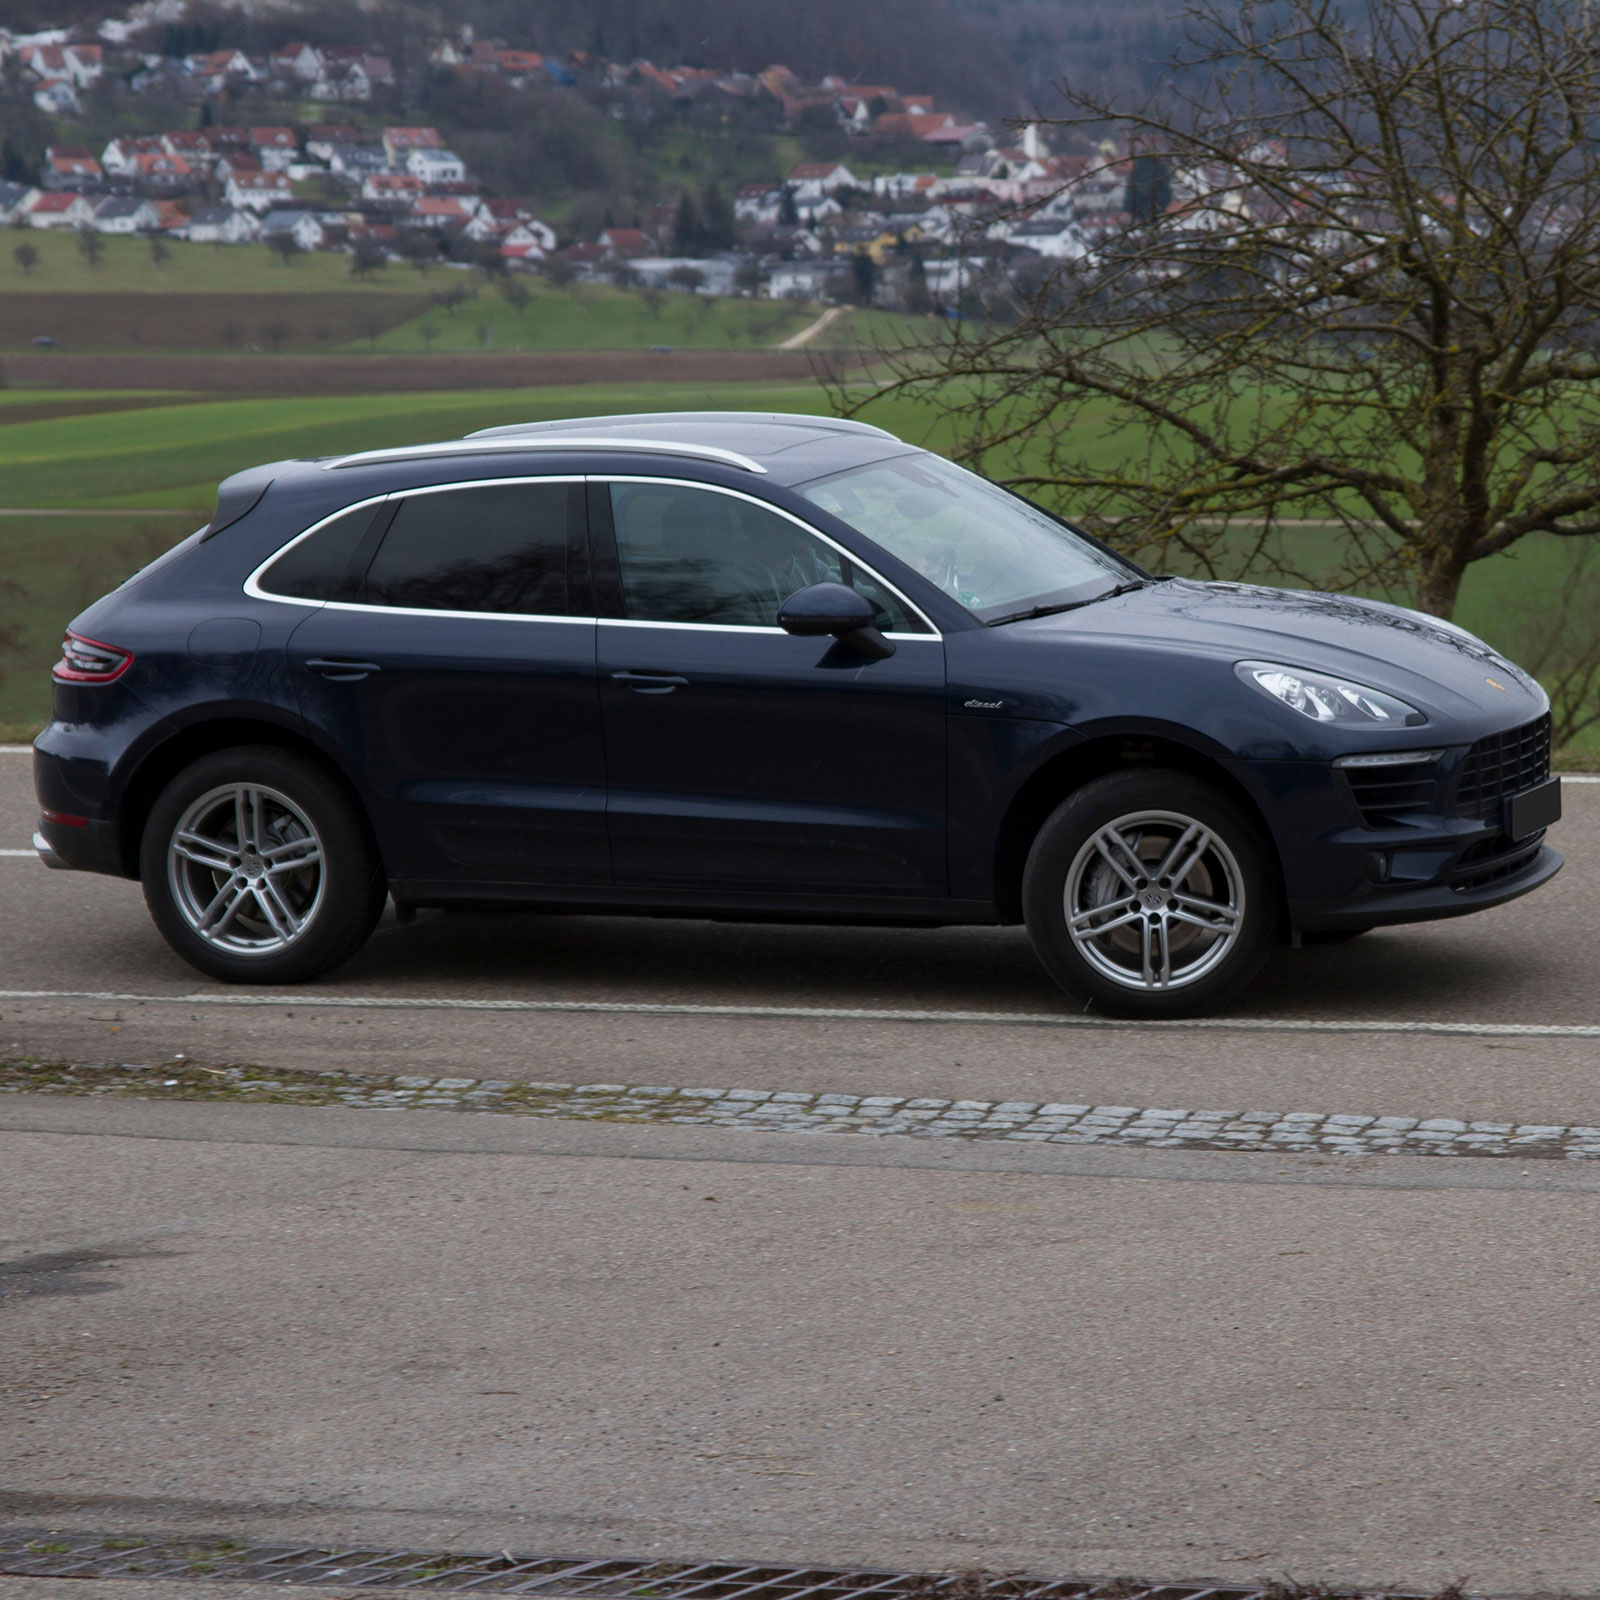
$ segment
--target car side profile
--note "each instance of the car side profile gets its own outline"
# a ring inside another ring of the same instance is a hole
[[[1119,1015],[1174,1018],[1222,1006],[1255,976],[1274,938],[1320,941],[1494,906],[1541,886],[1563,864],[1544,836],[1561,811],[1546,695],[1529,676],[1454,625],[1376,601],[1152,576],[1016,495],[877,428],[836,418],[685,412],[515,425],[445,442],[266,465],[225,480],[208,524],[73,620],[54,674],[52,720],[35,744],[39,852],[50,865],[140,879],[156,926],[184,960],[222,981],[280,984],[326,973],[360,948],[386,905],[727,917],[917,925],[1024,923],[1042,964],[1069,993]]]

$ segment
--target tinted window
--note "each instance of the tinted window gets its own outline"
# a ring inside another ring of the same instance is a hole
[[[669,483],[611,484],[611,496],[625,613],[632,620],[776,627],[778,608],[794,591],[823,581],[850,583],[873,603],[884,631],[926,631],[887,590],[860,572],[836,550],[785,517],[740,498]]]
[[[383,509],[381,504],[372,504],[343,513],[289,549],[262,576],[258,585],[267,593],[308,600],[327,600],[334,597],[336,587],[363,537]]]
[[[410,608],[492,613],[561,615],[566,611],[566,568],[569,484],[494,485],[418,495],[403,501],[367,572],[363,600],[368,604]]]

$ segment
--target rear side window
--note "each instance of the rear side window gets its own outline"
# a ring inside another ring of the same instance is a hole
[[[377,502],[342,513],[288,549],[260,578],[259,587],[266,593],[302,600],[321,601],[332,599],[363,538],[385,508]]]
[[[416,495],[402,502],[368,569],[362,599],[367,604],[401,608],[509,614],[560,615],[567,613],[567,557],[570,496],[581,495],[581,487],[562,482],[484,486]]]

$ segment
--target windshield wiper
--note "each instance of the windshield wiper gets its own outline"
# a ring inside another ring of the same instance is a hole
[[[1141,589],[1146,586],[1148,579],[1134,579],[1115,586],[1099,594],[1077,601],[1041,605],[991,620],[987,625],[991,627],[1063,613]]]

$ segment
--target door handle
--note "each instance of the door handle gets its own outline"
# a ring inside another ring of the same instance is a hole
[[[679,688],[688,686],[689,679],[678,675],[654,672],[619,671],[611,674],[612,680],[623,684],[637,693],[658,695],[670,693]]]
[[[355,682],[382,671],[380,664],[366,661],[319,658],[309,658],[304,664],[309,671],[335,682]]]

